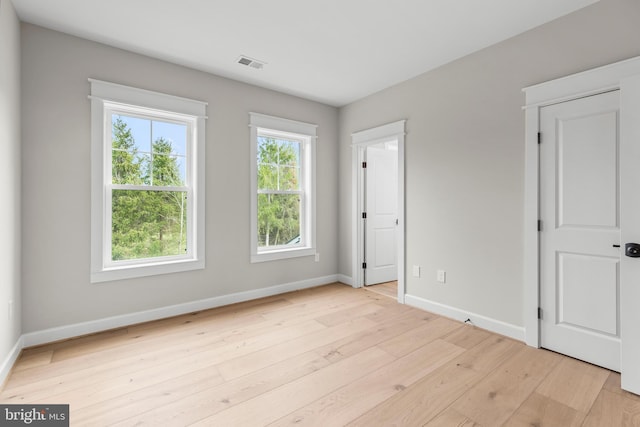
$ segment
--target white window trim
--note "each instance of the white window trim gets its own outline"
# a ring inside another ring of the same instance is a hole
[[[95,283],[201,269],[205,267],[205,124],[207,103],[93,79],[89,79],[91,86],[91,153],[92,158],[91,209],[91,282]],[[105,210],[107,206],[105,184],[106,161],[112,156],[104,142],[110,125],[105,116],[105,110],[118,105],[157,111],[158,117],[164,114],[181,115],[193,123],[193,142],[191,155],[192,163],[192,193],[195,194],[193,223],[189,225],[189,236],[194,242],[188,255],[172,257],[159,257],[152,260],[133,260],[116,265],[105,259],[107,240],[106,226],[110,223]]]
[[[315,255],[316,251],[316,140],[317,125],[255,113],[250,113],[250,153],[251,165],[250,169],[251,195],[251,219],[250,223],[251,233],[251,263]],[[257,138],[260,131],[286,136],[287,134],[297,140],[303,139],[304,147],[301,154],[303,167],[302,185],[305,198],[302,202],[304,207],[301,222],[301,233],[303,244],[292,248],[278,247],[266,250],[258,250],[257,209]]]

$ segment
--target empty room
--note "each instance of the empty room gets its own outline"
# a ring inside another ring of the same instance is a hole
[[[640,426],[640,174],[640,2],[636,0],[403,0],[397,1],[219,0],[0,0],[0,196],[4,201],[0,219],[0,425],[119,426]]]

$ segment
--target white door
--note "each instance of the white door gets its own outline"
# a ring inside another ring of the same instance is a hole
[[[614,91],[544,107],[540,111],[541,144],[540,149],[540,216],[542,220],[540,238],[540,301],[542,312],[540,324],[541,345],[546,348],[620,372],[620,268],[621,246],[620,197],[620,180],[619,135],[619,91]]]
[[[640,162],[640,74],[623,79],[621,83],[621,145],[620,149],[621,179],[621,222],[623,226],[621,231],[622,243],[640,243],[640,198],[638,194],[640,187],[640,174],[638,174]],[[637,306],[640,299],[640,257],[621,256],[621,375],[621,388],[640,395],[640,341],[639,337],[640,311]]]
[[[366,264],[364,285],[370,285],[397,280],[397,252],[396,248],[397,204],[397,151],[373,146],[366,149],[366,201],[365,260]]]

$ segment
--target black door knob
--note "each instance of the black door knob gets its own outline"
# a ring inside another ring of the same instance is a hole
[[[625,255],[629,257],[640,257],[640,244],[636,243],[626,243],[625,246]]]

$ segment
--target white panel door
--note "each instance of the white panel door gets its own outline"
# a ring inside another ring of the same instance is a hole
[[[540,237],[540,260],[541,346],[549,349],[620,372],[620,247],[621,224],[620,219],[619,92],[614,91],[545,107],[540,110],[541,143],[540,148],[540,215],[542,222]]]
[[[640,164],[640,74],[624,79],[621,83],[621,146],[620,150],[621,178],[621,222],[623,226],[621,231],[622,243],[640,243],[640,180],[639,168]],[[635,257],[621,256],[621,263],[621,374],[621,387],[636,394],[640,394],[640,341],[639,337],[640,319],[640,310],[638,304],[640,300],[640,258]]]
[[[397,280],[397,248],[396,244],[397,196],[397,152],[369,146],[366,151],[366,209],[365,258],[367,266],[365,272],[365,286]]]

